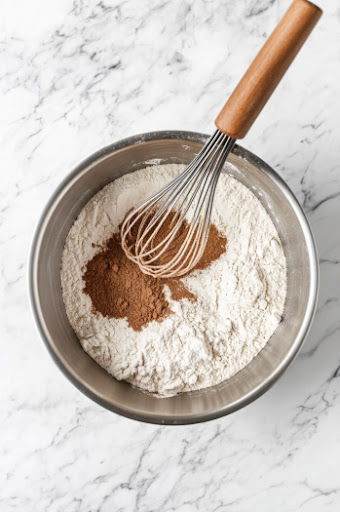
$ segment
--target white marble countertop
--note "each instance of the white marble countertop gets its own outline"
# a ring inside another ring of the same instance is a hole
[[[64,0],[55,1],[1,2],[0,133],[2,159],[0,221],[1,264],[0,449],[0,510],[32,512],[191,511],[332,512],[340,509],[340,310],[340,235],[340,115],[339,94],[340,72],[340,10],[335,1],[323,2],[326,12],[309,41],[243,144],[273,166],[287,181],[303,205],[316,236],[321,263],[321,286],[318,309],[313,327],[300,356],[271,390],[246,408],[220,420],[194,426],[166,427],[138,423],[110,413],[83,396],[56,368],[37,333],[27,299],[27,257],[34,226],[50,193],[75,165],[97,149],[125,136],[160,129],[179,129],[212,132],[214,117],[252,57],[290,2],[286,0]]]

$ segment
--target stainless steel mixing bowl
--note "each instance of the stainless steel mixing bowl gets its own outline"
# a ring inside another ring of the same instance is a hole
[[[311,232],[303,212],[289,188],[271,168],[253,154],[237,145],[229,159],[234,166],[232,173],[239,180],[252,189],[271,216],[283,243],[288,269],[288,290],[283,320],[265,347],[249,365],[230,379],[214,387],[161,399],[134,388],[126,383],[115,380],[84,352],[68,321],[62,299],[60,277],[61,256],[65,239],[73,222],[86,202],[103,186],[126,173],[133,172],[153,162],[166,163],[189,163],[200,148],[206,136],[199,133],[172,131],[149,133],[129,138],[113,144],[94,154],[81,164],[66,178],[53,195],[43,213],[33,242],[30,266],[30,287],[33,310],[43,339],[54,360],[67,377],[84,393],[98,403],[117,413],[146,422],[165,424],[184,424],[205,421],[225,415],[242,407],[261,395],[277,380],[298,352],[310,327],[316,304],[318,281],[318,268],[315,248]]]

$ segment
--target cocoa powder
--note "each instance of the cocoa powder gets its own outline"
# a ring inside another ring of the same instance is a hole
[[[119,233],[114,233],[99,253],[92,258],[87,264],[83,277],[85,283],[84,292],[90,296],[94,312],[110,318],[126,318],[129,325],[138,332],[152,320],[161,321],[172,313],[164,292],[164,285],[168,285],[172,299],[177,301],[186,298],[192,301],[196,300],[195,295],[191,293],[180,278],[158,279],[142,273],[137,265],[126,257],[121,245]],[[211,225],[206,248],[202,257],[199,262],[193,270],[206,268],[223,253],[225,253],[227,240],[217,229],[214,225]],[[182,238],[180,235],[171,246],[171,254],[178,250],[182,242]]]

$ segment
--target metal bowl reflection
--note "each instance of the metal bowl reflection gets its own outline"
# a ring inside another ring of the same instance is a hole
[[[282,374],[299,350],[311,325],[316,303],[318,283],[318,269],[316,252],[310,229],[302,210],[289,188],[271,168],[253,154],[238,145],[228,159],[234,166],[232,173],[240,181],[253,190],[270,215],[282,240],[288,267],[288,284],[284,318],[264,348],[250,364],[234,376],[218,385],[198,391],[183,393],[172,397],[160,399],[113,378],[84,352],[68,321],[62,299],[60,280],[60,264],[64,241],[73,222],[86,202],[103,186],[126,173],[133,172],[155,161],[159,163],[189,163],[205,141],[206,135],[191,132],[165,131],[144,134],[122,140],[107,147],[91,156],[81,164],[66,178],[53,195],[43,213],[33,241],[30,265],[30,289],[32,306],[42,337],[54,360],[68,378],[85,394],[108,409],[122,415],[146,422],[165,424],[184,424],[205,421],[225,415],[244,406],[264,393]]]

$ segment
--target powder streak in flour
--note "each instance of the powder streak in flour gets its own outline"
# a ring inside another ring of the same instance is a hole
[[[226,252],[207,269],[196,271],[183,279],[187,288],[198,298],[194,303],[185,298],[178,302],[171,299],[169,288],[165,287],[166,297],[174,314],[170,315],[161,322],[151,321],[140,333],[129,327],[125,319],[107,318],[93,312],[91,300],[83,291],[84,285],[82,275],[87,263],[100,249],[92,245],[103,245],[118,228],[128,210],[143,199],[173,179],[185,167],[180,165],[156,165],[124,176],[108,185],[93,197],[83,209],[72,227],[66,240],[62,260],[61,281],[67,315],[85,351],[117,379],[124,379],[143,389],[164,394],[198,389],[217,384],[233,375],[248,364],[264,346],[280,322],[283,311],[286,292],[286,262],[277,232],[267,212],[252,192],[228,174],[222,174],[219,181],[213,211],[212,221],[228,241]]]

